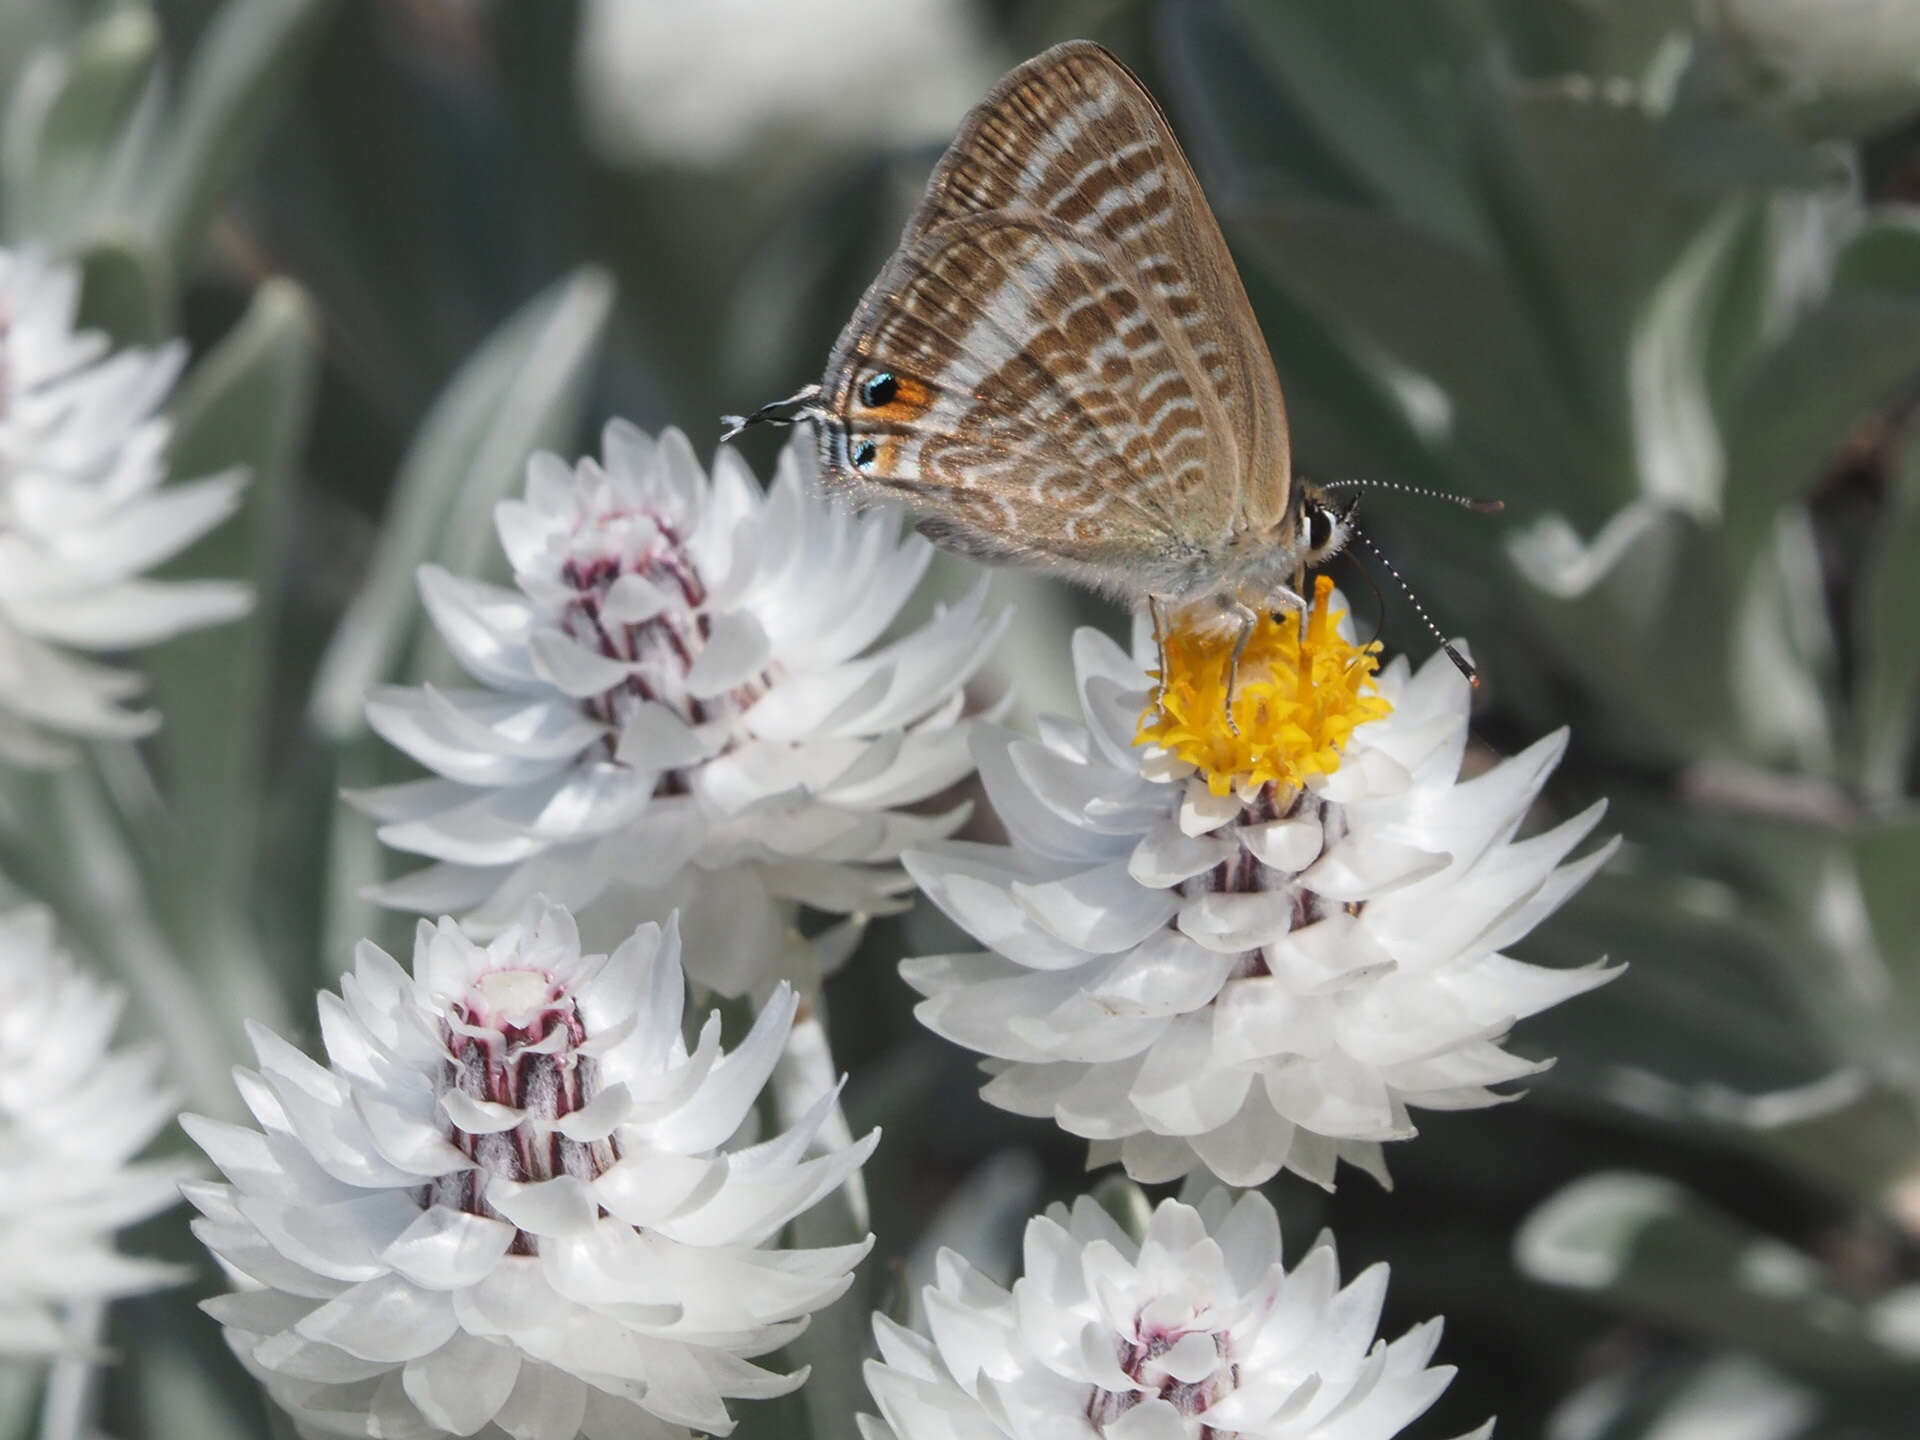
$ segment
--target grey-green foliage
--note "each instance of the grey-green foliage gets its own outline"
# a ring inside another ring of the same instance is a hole
[[[1394,494],[1367,495],[1365,510],[1446,630],[1470,636],[1501,720],[1575,724],[1566,786],[1610,793],[1629,847],[1537,943],[1570,961],[1606,948],[1636,967],[1621,983],[1533,1029],[1534,1044],[1563,1058],[1541,1095],[1586,1116],[1714,1151],[1738,1150],[1871,1213],[1893,1214],[1920,1161],[1920,1009],[1914,768],[1920,557],[1913,461],[1896,464],[1868,524],[1848,526],[1821,485],[1846,449],[1899,454],[1905,400],[1920,377],[1920,216],[1866,200],[1859,153],[1842,127],[1911,112],[1915,94],[1819,108],[1697,18],[1708,9],[1658,0],[1528,4],[1162,6],[1163,67],[1230,238],[1248,266],[1309,467],[1506,499],[1508,514],[1492,523]],[[1661,1284],[1594,1286],[1588,1299],[1709,1344],[1760,1350],[1826,1392],[1859,1380],[1845,1356],[1920,1402],[1920,1358],[1846,1337],[1834,1311],[1766,1311],[1739,1279],[1731,1241],[1663,1249]],[[1749,1103],[1741,1091],[1810,1097],[1804,1113]]]
[[[178,300],[180,266],[195,259],[217,206],[263,148],[285,106],[312,35],[334,0],[260,0],[227,4],[216,12],[177,76],[163,63],[160,22],[144,3],[109,7],[86,25],[75,24],[79,9],[23,0],[0,38],[15,43],[0,135],[0,240],[76,255],[89,269],[88,319],[123,340],[150,340],[169,331]]]

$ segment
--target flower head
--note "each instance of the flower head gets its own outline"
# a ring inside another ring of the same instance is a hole
[[[260,1131],[188,1117],[187,1127],[232,1183],[189,1187],[200,1237],[223,1261],[237,1291],[207,1303],[241,1357],[299,1423],[318,1433],[374,1436],[634,1434],[658,1439],[731,1429],[727,1399],[782,1394],[803,1380],[749,1363],[786,1342],[845,1288],[866,1244],[802,1251],[766,1248],[784,1224],[844,1182],[869,1154],[878,1136],[804,1159],[835,1097],[828,1095],[792,1130],[761,1144],[730,1149],[780,1054],[796,1005],[791,990],[779,988],[738,1050],[722,1055],[717,1013],[689,1049],[681,1037],[683,986],[675,927],[644,926],[610,956],[583,955],[571,915],[539,899],[483,947],[449,921],[419,927],[412,974],[366,943],[337,995],[319,1000],[326,1066],[261,1028],[252,1034],[261,1069],[239,1079]]]
[[[757,146],[791,156],[822,146],[866,146],[878,132],[899,146],[946,140],[968,107],[990,86],[1001,68],[984,15],[966,0],[892,0],[883,25],[861,0],[814,0],[802,7],[769,6],[758,0],[709,0],[701,6],[701,26],[687,27],[685,11],[669,0],[589,0],[581,9],[576,55],[578,92],[586,137],[607,160],[638,168],[662,163],[699,168],[741,165]]]
[[[524,498],[498,507],[498,529],[518,585],[511,591],[424,567],[419,582],[428,613],[479,689],[384,689],[368,701],[373,728],[441,777],[360,794],[387,844],[436,862],[376,891],[388,904],[431,912],[454,909],[476,934],[498,927],[535,891],[596,911],[604,935],[680,907],[697,981],[728,994],[765,990],[782,955],[795,901],[856,917],[898,908],[908,883],[895,862],[902,848],[950,834],[967,813],[917,814],[899,808],[938,794],[969,771],[962,687],[987,656],[1004,620],[985,614],[984,587],[893,644],[868,651],[915,589],[931,552],[920,537],[900,538],[897,514],[850,515],[808,491],[799,451],[789,449],[767,493],[733,452],[721,450],[710,481],[678,431],[654,439],[619,421],[605,432],[605,463],[535,457]]]
[[[1215,1190],[1196,1208],[1172,1199],[1160,1204],[1137,1242],[1091,1199],[1052,1208],[1026,1228],[1024,1275],[1005,1291],[949,1251],[940,1256],[937,1283],[924,1292],[930,1339],[876,1316],[881,1358],[868,1366],[868,1383],[886,1426],[862,1421],[866,1440],[1043,1439],[1069,1435],[1118,1440],[1332,1440],[1386,1440],[1426,1410],[1451,1381],[1452,1368],[1427,1366],[1440,1338],[1441,1321],[1430,1320],[1390,1343],[1374,1339],[1388,1275],[1378,1264],[1341,1289],[1332,1238],[1324,1233],[1290,1273],[1283,1267],[1277,1215],[1264,1196]]]
[[[976,739],[976,762],[1012,845],[947,844],[906,857],[929,897],[992,952],[908,961],[902,972],[926,997],[917,1012],[931,1029],[990,1058],[986,1099],[1018,1113],[1050,1117],[1144,1181],[1206,1169],[1233,1186],[1260,1184],[1284,1167],[1330,1187],[1340,1158],[1385,1177],[1381,1143],[1413,1135],[1410,1108],[1465,1108],[1499,1101],[1495,1087],[1541,1068],[1502,1049],[1511,1023],[1605,981],[1609,969],[1540,970],[1501,953],[1577,890],[1610,850],[1561,864],[1599,820],[1599,805],[1525,841],[1512,838],[1566,744],[1560,733],[1463,782],[1470,687],[1440,656],[1413,674],[1402,658],[1380,669],[1341,632],[1322,590],[1304,648],[1290,624],[1262,629],[1259,667],[1242,677],[1234,736],[1223,712],[1225,658],[1170,636],[1168,693],[1150,708],[1146,669],[1103,637],[1083,630],[1074,647],[1085,725],[1047,722],[1037,740],[986,729]]]
[[[1158,746],[1202,775],[1216,796],[1273,783],[1297,790],[1311,777],[1332,774],[1356,726],[1388,715],[1392,705],[1376,691],[1379,645],[1357,646],[1338,627],[1342,617],[1331,609],[1332,581],[1321,575],[1304,627],[1294,618],[1259,615],[1236,657],[1237,636],[1230,629],[1202,628],[1173,630],[1163,641],[1165,675],[1154,671],[1154,697],[1137,730],[1138,743]]]
[[[162,582],[139,577],[220,523],[236,506],[241,477],[227,474],[162,488],[170,426],[155,414],[180,372],[185,351],[177,345],[151,352],[129,349],[108,356],[105,336],[73,329],[79,294],[77,271],[0,248],[0,761],[36,766],[60,763],[71,755],[61,736],[132,738],[151,732],[161,720],[154,710],[127,707],[143,686],[138,673],[102,666],[70,652],[124,651],[243,614],[250,602],[246,586],[224,581]]]
[[[59,1309],[68,1302],[105,1299],[162,1288],[184,1278],[177,1266],[122,1255],[114,1249],[112,1232],[166,1209],[176,1201],[183,1168],[173,1161],[129,1163],[173,1116],[177,1097],[156,1082],[160,1056],[154,1047],[107,1051],[122,1003],[119,994],[74,969],[68,956],[55,947],[51,916],[34,907],[0,916],[0,1354],[49,1354],[86,1341],[63,1327]]]

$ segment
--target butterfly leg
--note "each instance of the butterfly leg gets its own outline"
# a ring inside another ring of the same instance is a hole
[[[1311,603],[1295,588],[1284,585],[1277,585],[1265,597],[1266,603],[1273,613],[1274,620],[1277,624],[1282,613],[1288,610],[1297,611],[1304,619]]]
[[[1237,679],[1238,666],[1260,619],[1259,612],[1240,600],[1228,601],[1228,607],[1238,620],[1238,628],[1227,666],[1225,692],[1223,705],[1226,723],[1230,733],[1237,736],[1239,732],[1232,711]]]
[[[1164,624],[1159,611],[1158,597],[1150,594],[1147,598],[1148,609],[1156,647],[1158,668],[1157,679],[1160,689],[1159,693],[1163,694],[1168,672],[1166,653],[1166,640]]]

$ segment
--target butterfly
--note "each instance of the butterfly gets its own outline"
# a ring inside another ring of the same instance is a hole
[[[815,422],[825,482],[858,498],[904,501],[933,541],[979,560],[1040,565],[1135,605],[1172,608],[1174,623],[1239,622],[1241,645],[1262,610],[1305,610],[1304,571],[1329,559],[1348,541],[1352,512],[1293,474],[1287,411],[1276,370],[1221,231],[1163,110],[1124,63],[1094,42],[1060,44],[1013,70],[968,114],[893,253],[843,329],[819,383],[744,417],[728,416],[729,437],[748,424]]]

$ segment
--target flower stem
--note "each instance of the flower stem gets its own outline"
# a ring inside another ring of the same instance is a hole
[[[42,1406],[39,1440],[81,1440],[97,1431],[93,1416],[98,1400],[98,1362],[106,1310],[105,1301],[92,1299],[73,1302],[66,1310],[69,1343],[65,1352],[54,1361],[48,1375]]]

